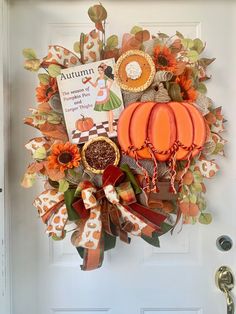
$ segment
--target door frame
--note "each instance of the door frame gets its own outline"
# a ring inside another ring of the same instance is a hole
[[[10,139],[10,105],[9,96],[10,92],[9,77],[9,13],[9,0],[0,0],[0,124],[1,128],[0,137],[0,146],[3,152],[0,156],[0,188],[3,190],[0,193],[0,314],[11,314],[11,291],[10,268],[10,212],[9,183],[7,155],[8,155]]]

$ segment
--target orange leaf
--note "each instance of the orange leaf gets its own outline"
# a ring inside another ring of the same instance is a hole
[[[186,67],[186,63],[181,61],[176,64],[176,68],[174,73],[176,76],[181,75],[184,71]]]
[[[103,53],[103,59],[115,58],[116,61],[119,57],[119,49],[116,48],[111,50],[105,51]]]
[[[24,118],[24,124],[26,124],[33,127],[37,129],[40,129],[38,127],[33,124],[33,119],[29,117],[25,117],[27,118]]]
[[[121,53],[123,53],[129,50],[136,49],[140,49],[141,45],[140,41],[139,41],[131,34],[125,33],[122,38],[122,44]]]
[[[189,216],[194,217],[196,217],[199,213],[199,208],[197,204],[190,203],[189,208]]]
[[[38,105],[38,111],[48,112],[52,111],[52,109],[49,104],[45,102],[46,103],[42,103]]]
[[[204,183],[201,183],[202,188],[202,192],[205,193],[206,193],[206,187]]]
[[[101,22],[97,22],[96,24],[95,22],[95,28],[96,26],[97,30],[102,31],[100,32],[104,33],[104,28],[102,23]]]
[[[189,210],[190,204],[189,202],[185,202],[181,201],[179,205],[179,207],[181,211],[184,215],[189,215]]]
[[[209,112],[205,117],[206,120],[209,125],[211,125],[215,123],[216,123],[217,118],[216,117],[213,113]]]
[[[135,35],[135,39],[141,43],[150,39],[150,35],[149,31],[145,30],[144,30],[137,32]]]
[[[184,175],[183,180],[183,184],[187,185],[191,185],[193,181],[194,177],[193,179],[193,175],[192,172],[189,171]]]
[[[52,137],[52,138],[60,140],[64,142],[68,141],[68,136],[65,128],[64,125],[60,124],[51,124],[47,122],[45,123],[39,127],[40,130],[45,136]]]
[[[172,203],[168,201],[163,201],[163,209],[165,213],[170,213],[174,211],[174,207]]]
[[[48,177],[53,181],[58,181],[64,178],[65,176],[64,172],[60,172],[60,170],[58,169],[52,169],[48,167],[48,162],[44,162],[44,166],[46,170]]]
[[[27,169],[27,173],[30,173],[31,174],[40,172],[43,168],[44,167],[44,163],[42,162],[34,162],[36,163],[32,163]]]

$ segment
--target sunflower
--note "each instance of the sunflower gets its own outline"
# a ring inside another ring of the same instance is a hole
[[[175,57],[176,56],[172,54],[170,49],[166,46],[156,45],[158,46],[154,47],[154,55],[153,60],[155,64],[157,70],[164,70],[168,71],[173,72],[176,70],[177,62]]]
[[[51,97],[54,94],[58,91],[58,88],[56,78],[54,78],[50,77],[49,82],[47,85],[45,85],[41,83],[40,84],[36,89],[36,97],[38,102],[41,103],[47,102]]]
[[[184,100],[191,101],[195,101],[197,96],[197,93],[194,87],[193,88],[193,83],[191,78],[191,74],[189,70],[185,70],[183,74],[177,77],[176,78],[176,82],[180,87],[181,91],[181,95],[183,99]]]
[[[81,159],[79,150],[77,146],[77,145],[68,142],[64,143],[54,144],[51,149],[51,154],[48,158],[48,167],[52,169],[57,169],[61,172],[63,172],[67,169],[71,169],[79,166],[80,160]]]

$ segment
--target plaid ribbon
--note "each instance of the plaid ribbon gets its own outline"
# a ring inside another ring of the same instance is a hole
[[[124,242],[129,243],[130,241],[128,234],[151,237],[154,231],[160,230],[160,224],[166,219],[165,215],[156,212],[137,203],[135,193],[130,182],[123,182],[125,175],[120,168],[110,165],[105,170],[103,176],[103,185],[102,189],[97,189],[89,182],[85,182],[81,183],[81,198],[73,203],[73,207],[82,219],[80,219],[77,230],[72,235],[72,242],[74,246],[84,248],[85,256],[82,267],[83,270],[89,270],[97,268],[101,266],[101,256],[103,256],[103,233],[105,232],[113,236],[118,236]],[[86,217],[84,209],[87,209],[87,217]],[[96,259],[97,263],[94,262]]]

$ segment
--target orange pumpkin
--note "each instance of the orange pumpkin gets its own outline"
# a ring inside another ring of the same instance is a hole
[[[157,171],[158,165],[157,161],[168,161],[170,172],[171,182],[170,191],[177,193],[174,185],[176,174],[176,160],[188,160],[179,182],[179,190],[181,190],[183,183],[183,178],[189,167],[191,158],[198,154],[206,140],[206,125],[202,115],[195,106],[189,103],[181,102],[158,103],[152,102],[137,102],[129,105],[122,113],[119,119],[117,132],[119,143],[123,152],[136,159],[136,163],[143,171],[145,175],[147,189],[150,190],[150,182],[148,173],[139,162],[138,159],[152,159],[154,162],[154,169],[152,179],[153,192],[158,190],[156,183],[157,179]]]
[[[153,158],[150,148],[158,161],[167,161],[172,157],[175,146],[176,160],[186,160],[191,150],[193,158],[198,154],[206,139],[206,126],[203,117],[196,107],[191,104],[182,102],[157,103],[153,102],[138,102],[129,105],[122,113],[119,119],[118,126],[118,139],[121,147],[124,152],[133,157],[134,157],[134,151],[139,159],[149,159]]]
[[[94,126],[94,122],[92,118],[88,117],[85,117],[82,115],[81,114],[82,118],[77,120],[75,124],[76,129],[82,132],[87,131],[88,131]]]

